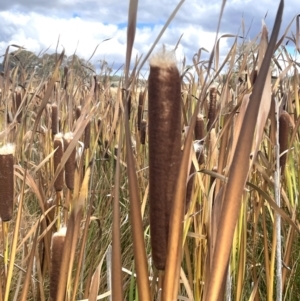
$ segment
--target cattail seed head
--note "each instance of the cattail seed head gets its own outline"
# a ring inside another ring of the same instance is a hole
[[[59,276],[60,272],[64,245],[66,234],[66,227],[62,227],[58,232],[54,233],[52,237],[51,248],[51,257],[50,278],[50,299],[51,301],[55,301],[57,293]]]
[[[204,122],[203,115],[199,114],[197,116],[195,127],[195,131],[194,129],[195,135],[195,140],[202,140],[203,142],[203,138],[205,137],[205,127]]]
[[[208,116],[207,131],[208,131],[214,126],[214,122],[216,117],[216,106],[217,94],[217,90],[215,87],[211,87],[209,95],[210,101],[208,112]]]
[[[140,91],[139,98],[138,110],[137,123],[138,131],[140,131],[142,119],[143,117],[143,99],[144,99],[142,91],[141,93]]]
[[[131,92],[124,90],[123,91],[123,98],[125,98],[125,102],[127,106],[128,118],[128,120],[130,120],[131,110],[131,96],[132,98]]]
[[[7,110],[7,123],[9,124],[13,122],[13,117],[11,111]]]
[[[143,106],[139,105],[138,108],[137,124],[138,131],[140,131],[141,127],[141,124],[143,112]]]
[[[76,119],[80,119],[79,118],[81,114],[81,106],[77,106],[76,108],[75,115]]]
[[[51,121],[52,119],[51,127],[53,138],[58,132],[58,109],[57,104],[53,103],[55,104],[52,104]]]
[[[64,82],[65,80],[64,85],[64,89],[66,90],[68,86],[68,68],[66,65],[64,68]]]
[[[285,111],[284,111],[280,114],[279,121],[279,138],[280,154],[281,154],[288,149],[289,127],[290,129],[290,118],[289,114]],[[281,155],[280,159],[281,175],[282,173],[283,175],[286,162],[287,155],[286,153],[282,155]]]
[[[101,127],[102,119],[99,117],[97,121],[97,125],[98,131],[99,131]]]
[[[149,123],[148,127],[149,149],[149,191],[150,213],[150,224],[151,236],[152,256],[155,267],[160,270],[165,270],[169,228],[169,220],[179,167],[181,154],[181,78],[175,60],[174,53],[163,51],[152,57],[150,61],[150,72],[148,82],[148,111]]]
[[[114,164],[113,162],[114,166],[113,164],[115,170],[117,162],[117,161],[116,157],[117,159],[118,153],[118,147],[119,149],[118,145],[115,145],[114,150]]]
[[[251,74],[250,81],[251,79],[252,86],[253,86],[256,80],[258,74],[258,70],[256,69],[254,69]]]
[[[74,190],[74,178],[75,174],[76,158],[76,148],[74,148],[66,162],[65,167],[65,178],[66,186],[67,186],[69,190]],[[66,151],[70,143],[73,139],[73,133],[69,132],[64,135],[64,141],[65,151]]]
[[[54,138],[54,149],[56,149],[55,153],[54,154],[54,172],[56,171],[58,166],[61,162],[61,159],[63,155],[64,151],[64,145],[61,132],[60,134],[56,134]],[[63,190],[64,178],[64,169],[63,167],[61,171],[58,175],[54,183],[54,187],[57,192]]]
[[[14,186],[14,154],[15,146],[12,144],[6,144],[0,148],[0,218],[5,222],[11,220],[13,212]]]
[[[86,126],[85,128],[84,135],[84,148],[87,149],[90,147],[90,142],[91,130],[91,126],[90,121],[89,121]]]
[[[140,141],[142,145],[144,145],[146,140],[146,133],[147,123],[145,119],[144,118],[141,122],[140,138]]]

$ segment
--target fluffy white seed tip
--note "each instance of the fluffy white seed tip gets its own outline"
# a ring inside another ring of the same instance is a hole
[[[60,231],[55,232],[53,235],[53,237],[61,236],[65,236],[67,231],[67,227],[63,227],[58,230]]]
[[[65,133],[64,138],[65,140],[70,141],[73,139],[73,133],[71,132],[67,132],[69,133]]]
[[[163,49],[158,52],[151,57],[149,61],[151,67],[157,67],[166,68],[176,66],[176,61],[175,52],[173,51],[166,51],[164,47],[163,48]]]
[[[0,155],[5,155],[14,154],[15,149],[15,145],[10,143],[3,145],[0,149]]]
[[[59,133],[55,135],[54,138],[55,140],[59,140],[63,138],[63,134],[61,133]]]

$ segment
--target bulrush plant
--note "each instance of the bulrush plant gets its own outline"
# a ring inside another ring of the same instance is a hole
[[[74,148],[66,162],[65,167],[65,181],[67,188],[71,191],[75,190],[74,189],[74,180],[76,163],[75,158],[76,160],[76,148]],[[69,132],[64,135],[64,148],[66,151],[68,147],[73,138],[73,133],[71,132]]]
[[[148,80],[148,115],[149,163],[149,193],[151,241],[153,264],[159,270],[165,270],[168,243],[170,212],[172,207],[173,193],[174,193],[181,155],[181,80],[173,52],[168,52],[164,49],[151,57],[150,62],[150,72]]]
[[[215,87],[211,87],[209,93],[209,103],[208,116],[207,131],[211,130],[211,129],[214,125],[215,120],[216,116],[216,108],[217,94],[217,90]]]
[[[51,248],[51,256],[50,277],[50,293],[49,291],[51,301],[55,301],[56,299],[58,285],[59,275],[61,267],[62,256],[63,252],[64,243],[67,229],[64,227],[59,230],[59,231],[54,233],[52,237]]]
[[[0,148],[0,217],[3,223],[11,220],[13,215],[14,193],[14,156],[15,146],[12,144],[6,144]]]
[[[5,274],[7,277],[8,250],[9,252],[8,237],[9,236],[8,229],[8,223],[12,218],[13,214],[14,200],[14,158],[15,146],[12,144],[6,144],[0,148],[0,218],[2,222],[3,251],[4,257]],[[0,277],[2,277],[1,272],[0,273]]]
[[[279,138],[280,154],[281,154],[280,158],[280,162],[281,174],[284,174],[284,172],[286,161],[287,155],[286,151],[288,150],[288,146],[290,127],[290,118],[289,114],[285,111],[284,111],[280,114],[279,121]]]
[[[86,126],[85,128],[84,135],[84,147],[85,149],[89,149],[90,148],[91,132],[91,122],[89,121]]]
[[[144,118],[141,122],[140,129],[140,141],[142,145],[145,145],[146,139],[147,122]]]
[[[64,212],[64,219],[66,224],[68,217],[68,212],[70,211],[72,202],[75,179],[76,157],[76,148],[74,148],[67,160],[65,164],[65,173],[64,171],[65,179],[65,183],[68,189],[67,190],[67,194],[65,198],[65,203],[64,205],[66,210]],[[64,142],[64,151],[66,152],[68,148],[68,147],[73,139],[73,133],[71,132],[67,132],[69,133],[64,134],[63,138]]]
[[[144,93],[140,92],[139,95],[138,109],[137,124],[138,131],[142,130],[141,129],[141,123],[143,119],[143,109],[144,97]]]
[[[51,124],[52,136],[54,137],[59,131],[59,125],[58,112],[58,108],[56,103],[53,103],[51,107]]]
[[[61,159],[63,155],[64,151],[64,144],[63,137],[62,133],[59,133],[55,135],[54,140],[54,144],[53,142],[55,152],[53,157],[54,165],[54,172],[56,171],[58,167],[61,162]],[[62,168],[55,180],[54,183],[54,187],[57,193],[63,190],[64,184],[64,168]]]
[[[300,300],[299,225],[300,141],[299,136],[299,73],[295,59],[285,46],[285,38],[296,45],[295,38],[286,36],[293,21],[281,37],[268,36],[265,25],[260,35],[249,43],[236,36],[223,62],[219,62],[221,37],[217,40],[209,59],[201,48],[192,59],[192,65],[187,65],[188,57],[178,68],[174,53],[163,50],[153,55],[152,51],[184,1],[179,2],[148,53],[135,60],[136,65],[130,70],[138,8],[137,1],[131,0],[128,19],[128,34],[125,70],[117,85],[104,63],[100,73],[92,71],[85,77],[86,67],[77,64],[78,57],[66,60],[67,68],[61,67],[65,54],[55,55],[55,71],[47,69],[42,76],[24,70],[24,63],[10,69],[10,50],[5,54],[4,71],[0,76],[0,301],[18,300],[22,301],[45,300],[67,301],[92,300],[195,301],[236,300]],[[18,120],[15,90],[22,86],[22,118]],[[148,60],[151,65],[148,82],[140,78]],[[277,182],[274,171],[280,153],[282,174]],[[278,78],[271,81],[270,64],[278,70]],[[236,85],[236,79],[247,72],[244,84]],[[278,129],[274,103],[280,105]],[[274,223],[279,214],[281,218],[280,232]],[[7,143],[13,141],[16,149],[10,153]],[[295,37],[299,37],[299,17],[295,16],[297,26]],[[278,31],[281,17],[277,17],[274,28]],[[277,248],[282,252],[282,260],[276,259]],[[131,108],[128,108],[128,95],[131,95]],[[9,162],[10,173],[5,172]],[[10,117],[10,124],[6,119],[7,113]],[[274,200],[280,195],[280,203]]]
[[[63,197],[62,196],[62,192],[64,185],[64,168],[63,166],[61,170],[58,174],[54,182],[54,186],[56,193],[56,203],[55,201],[56,206],[56,210],[58,218],[58,228],[60,225],[60,207],[62,204]],[[62,133],[59,133],[55,135],[53,144],[55,152],[53,157],[54,167],[54,174],[59,166],[60,166],[62,157],[64,152],[64,144],[63,137]]]

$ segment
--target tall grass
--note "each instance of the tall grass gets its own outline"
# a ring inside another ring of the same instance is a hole
[[[223,62],[219,60],[219,37],[207,61],[201,48],[192,59],[193,67],[176,61],[172,50],[152,51],[184,1],[179,2],[143,61],[139,57],[131,70],[131,52],[134,43],[138,2],[130,1],[128,20],[128,38],[124,76],[117,87],[113,89],[110,75],[103,69],[90,78],[83,76],[84,70],[62,67],[63,52],[57,56],[50,78],[36,78],[33,73],[27,74],[25,64],[9,69],[11,45],[7,49],[4,59],[4,72],[0,77],[0,216],[1,220],[0,257],[0,300],[226,300],[296,300],[300,299],[299,262],[299,186],[300,180],[299,107],[299,64],[282,43],[286,37],[299,51],[299,15],[294,18],[282,36],[278,38],[283,8],[281,0],[270,38],[265,25],[254,40],[241,46],[234,35],[233,43]],[[140,73],[149,58],[149,73],[148,82],[139,81]],[[296,36],[287,36],[292,24],[296,24]],[[277,70],[276,78],[272,74],[271,66]],[[23,50],[19,46],[15,56]],[[223,0],[221,14],[225,4]]]

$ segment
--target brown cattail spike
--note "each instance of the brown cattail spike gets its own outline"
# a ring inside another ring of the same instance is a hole
[[[55,104],[52,104],[52,108],[51,117],[52,120],[51,127],[53,138],[58,132],[58,109],[57,104],[53,103]]]
[[[99,117],[97,121],[98,132],[99,131],[100,131],[102,121],[103,120]]]
[[[74,148],[66,162],[65,167],[65,178],[66,186],[67,186],[69,190],[74,190],[74,181],[76,161],[75,162],[76,156],[76,148]],[[65,151],[67,150],[69,145],[73,139],[73,133],[69,132],[71,133],[66,133],[64,136],[64,141]]]
[[[15,148],[13,144],[6,144],[0,148],[0,218],[5,222],[11,220],[13,212],[14,186],[14,152]]]
[[[62,258],[63,250],[66,234],[66,227],[62,228],[57,232],[52,235],[51,250],[51,260],[50,281],[50,301],[55,301],[58,287],[58,282],[61,264]]]
[[[252,86],[253,86],[256,80],[258,74],[258,70],[256,69],[252,71],[250,79],[252,84]]]
[[[195,129],[195,140],[199,140],[203,142],[203,140],[205,136],[205,129],[203,115],[199,114],[198,115],[196,120]]]
[[[208,112],[208,116],[207,131],[208,131],[214,126],[214,122],[216,117],[216,106],[217,94],[217,90],[215,87],[211,87],[209,95],[210,101]]]
[[[137,127],[139,132],[141,128],[141,124],[143,116],[143,98],[144,100],[143,94],[144,93],[140,92],[139,97],[138,113],[137,120]]]
[[[174,53],[169,53],[164,51],[152,57],[150,61],[150,71],[148,83],[149,87],[148,113],[149,119],[148,133],[149,137],[149,190],[150,212],[150,222],[152,255],[154,264],[157,269],[161,270],[165,269],[168,239],[170,214],[172,206],[172,201],[177,179],[181,154],[181,80],[174,56]]]
[[[65,91],[66,90],[68,86],[68,68],[66,65],[64,68],[64,81],[65,79],[64,86]]]
[[[85,128],[84,137],[84,148],[87,149],[90,147],[90,140],[91,130],[91,126],[90,121],[89,121],[86,126]]]
[[[123,93],[123,97],[125,98],[125,102],[127,106],[128,118],[128,120],[130,120],[131,110],[131,92],[124,90]]]
[[[138,131],[140,131],[141,127],[141,124],[143,112],[143,106],[139,105],[138,108],[137,124]]]
[[[7,111],[7,123],[9,124],[13,122],[13,117],[12,113],[8,110]]]
[[[76,108],[75,115],[76,119],[80,119],[79,118],[81,114],[81,106],[77,106]]]
[[[279,136],[280,154],[281,154],[288,149],[289,128],[290,126],[290,118],[289,114],[285,111],[284,111],[280,114],[279,121]],[[286,162],[287,155],[286,153],[282,155],[281,155],[280,159],[281,175],[282,173],[283,175]]]
[[[115,145],[114,150],[114,163],[113,164],[115,170],[117,162],[118,151],[118,147],[119,149],[118,145]]]
[[[144,118],[141,122],[140,138],[140,141],[143,146],[145,144],[146,136],[146,131],[147,123],[145,119]]]
[[[54,149],[56,149],[55,153],[54,154],[54,172],[56,171],[58,166],[61,162],[61,159],[63,155],[64,151],[64,145],[61,132],[60,134],[56,134],[54,138]],[[61,171],[58,175],[54,183],[54,187],[57,192],[63,190],[64,178],[64,169],[63,167]]]

